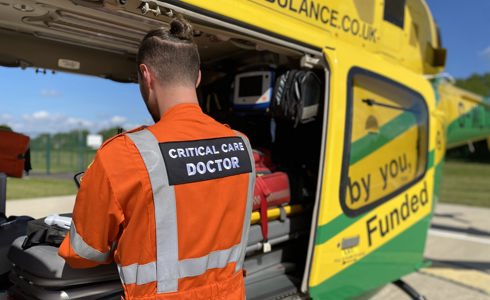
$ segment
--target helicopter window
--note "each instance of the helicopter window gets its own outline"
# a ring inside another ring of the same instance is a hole
[[[380,204],[405,190],[424,175],[427,163],[428,143],[428,111],[424,100],[420,94],[400,84],[389,79],[362,69],[355,68],[349,73],[348,96],[348,103],[342,177],[342,183],[340,189],[340,197],[345,213],[352,216],[357,215],[371,208]]]
[[[405,4],[406,0],[385,0],[384,9],[384,20],[393,24],[403,29],[404,25]]]

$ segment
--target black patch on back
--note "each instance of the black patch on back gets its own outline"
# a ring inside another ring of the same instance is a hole
[[[221,138],[191,141],[173,142],[160,143],[159,146],[165,162],[169,184],[174,185],[214,179],[252,172],[252,166],[247,148],[245,143],[241,137],[227,137]]]

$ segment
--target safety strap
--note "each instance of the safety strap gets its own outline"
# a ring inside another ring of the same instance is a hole
[[[144,162],[147,169],[152,189],[155,212],[156,236],[156,251],[157,257],[156,261],[141,265],[135,264],[124,266],[118,266],[120,276],[123,284],[135,284],[139,285],[157,281],[157,293],[177,292],[178,288],[178,279],[200,275],[213,268],[223,268],[231,262],[236,262],[236,271],[241,270],[245,254],[252,204],[255,173],[254,167],[252,164],[252,172],[248,174],[249,180],[247,199],[247,210],[244,220],[241,242],[227,249],[215,251],[201,257],[178,261],[178,240],[176,203],[174,187],[169,184],[165,163],[157,140],[149,130],[145,129],[137,132],[129,133],[128,137],[134,142]],[[246,146],[252,162],[253,160],[251,147],[247,139],[242,137]]]
[[[263,237],[264,241],[268,241],[268,230],[267,209],[267,196],[271,193],[269,189],[262,178],[258,177],[256,180],[256,184],[258,188],[259,188],[261,192],[259,196],[260,198],[260,213],[262,237]]]

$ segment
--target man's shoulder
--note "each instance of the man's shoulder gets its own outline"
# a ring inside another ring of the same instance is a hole
[[[216,131],[216,135],[223,136],[237,136],[237,135],[248,138],[245,134],[233,128],[228,124],[227,123],[223,123],[206,114],[203,113],[204,116],[209,119],[210,124],[214,124]]]
[[[116,152],[126,152],[128,145],[128,141],[127,134],[130,133],[139,131],[145,129],[144,125],[139,127],[135,128],[118,134],[112,137],[105,141],[99,149],[98,151],[98,155],[101,156],[112,155]]]

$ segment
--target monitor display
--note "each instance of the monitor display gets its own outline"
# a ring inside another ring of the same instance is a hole
[[[262,74],[257,76],[249,76],[240,78],[239,90],[238,97],[243,97],[258,96],[262,95],[263,91],[263,78]]]

